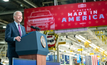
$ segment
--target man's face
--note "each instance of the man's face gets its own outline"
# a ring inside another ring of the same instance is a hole
[[[20,12],[16,12],[15,17],[14,15],[14,20],[18,23],[20,23],[21,22],[23,18],[22,17],[22,13]]]

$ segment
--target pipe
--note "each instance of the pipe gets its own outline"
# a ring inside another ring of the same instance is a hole
[[[30,5],[35,8],[39,7],[38,6],[28,0],[23,0]]]

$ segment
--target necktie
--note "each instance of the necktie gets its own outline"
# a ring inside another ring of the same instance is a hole
[[[20,25],[18,23],[18,28],[20,35],[21,36],[22,36],[21,31]]]

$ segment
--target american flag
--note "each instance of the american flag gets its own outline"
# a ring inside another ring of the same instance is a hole
[[[92,65],[98,65],[98,60],[97,55],[93,55],[92,58]]]

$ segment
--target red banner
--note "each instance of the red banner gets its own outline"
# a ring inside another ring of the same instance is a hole
[[[29,27],[32,26],[36,26],[40,28],[42,29],[40,30],[54,30],[63,29],[78,28],[83,27],[98,26],[107,25],[107,10],[106,5],[107,7],[107,1],[96,1],[98,2],[93,2],[81,3],[71,4],[63,5],[53,6],[43,7],[35,8],[25,9],[24,12],[24,21],[25,27],[27,32],[34,31]]]

